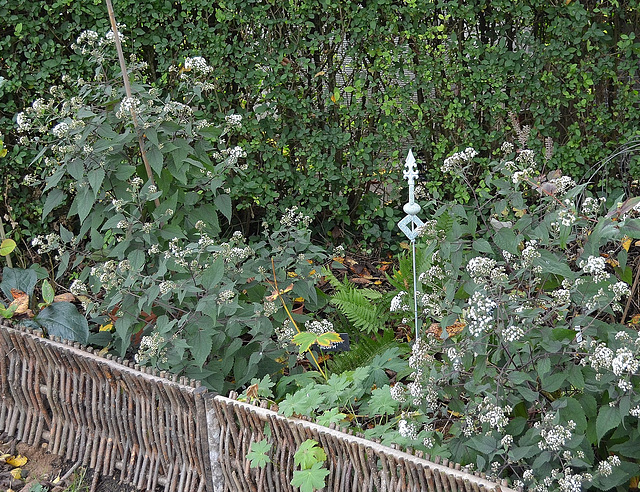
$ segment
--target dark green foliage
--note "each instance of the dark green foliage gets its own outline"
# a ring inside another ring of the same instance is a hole
[[[250,173],[229,183],[238,211],[233,220],[247,231],[255,231],[264,215],[271,221],[294,203],[316,217],[320,232],[327,233],[336,225],[355,225],[368,240],[389,241],[402,198],[389,192],[388,179],[399,180],[399,172],[392,172],[410,144],[421,161],[427,188],[465,200],[469,196],[464,187],[446,180],[432,164],[457,147],[474,145],[485,158],[502,143],[505,134],[520,129],[524,139],[527,124],[533,137],[552,138],[557,150],[549,165],[580,176],[617,146],[627,141],[639,126],[637,62],[640,46],[637,40],[638,0],[618,2],[472,1],[411,2],[380,0],[366,3],[319,0],[285,3],[232,0],[220,4],[206,1],[119,0],[115,14],[129,40],[124,48],[149,63],[145,81],[172,92],[177,74],[168,70],[189,55],[203,55],[215,68],[213,81],[220,90],[209,98],[209,115],[231,111],[245,115],[245,130],[236,140],[249,153]],[[2,182],[7,191],[1,212],[8,213],[27,237],[43,226],[30,219],[39,216],[37,192],[27,196],[20,184],[23,175],[30,171],[31,155],[24,154],[13,131],[12,116],[59,81],[62,75],[92,77],[85,59],[71,50],[70,45],[84,28],[103,32],[109,27],[104,2],[12,2],[1,0],[0,75],[7,81],[0,86],[0,132],[6,136],[11,164],[2,168]],[[615,174],[622,180],[638,168],[637,161],[622,158],[610,163],[597,178]]]
[[[399,354],[407,351],[407,345],[396,340],[393,331],[389,330],[373,339],[371,336],[363,336],[350,345],[352,350],[337,354],[328,363],[330,371],[337,374],[354,369],[371,365],[375,359],[381,357],[387,350],[397,350]],[[376,364],[376,367],[384,367],[383,360],[381,364]]]

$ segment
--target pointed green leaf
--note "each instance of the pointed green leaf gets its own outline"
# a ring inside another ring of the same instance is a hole
[[[65,200],[66,196],[64,192],[56,188],[51,190],[48,194],[43,207],[42,218],[44,219],[50,212],[61,204]]]
[[[214,202],[219,211],[226,217],[229,222],[231,221],[232,213],[232,202],[230,196],[226,194],[222,194],[215,197]]]
[[[55,293],[53,288],[50,283],[46,280],[44,280],[42,284],[42,293],[43,299],[46,304],[52,304],[55,296]]]
[[[619,408],[606,405],[600,408],[596,421],[596,431],[598,444],[604,435],[610,430],[618,426],[621,422]]]

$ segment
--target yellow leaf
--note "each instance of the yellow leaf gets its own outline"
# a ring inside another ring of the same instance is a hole
[[[8,458],[4,461],[8,464],[15,467],[19,467],[23,466],[27,463],[28,459],[22,455],[18,455],[18,456]]]
[[[332,343],[337,342],[342,342],[342,339],[338,333],[334,332],[327,332],[317,336],[316,344],[327,347],[331,345]]]
[[[632,239],[626,236],[625,236],[622,241],[622,247],[628,252],[632,242]]]
[[[0,158],[2,158],[6,156],[7,155],[8,149],[4,148],[5,149],[0,150]]]
[[[108,323],[108,324],[99,326],[99,330],[100,332],[105,331],[110,331],[113,329],[113,325],[112,323]]]
[[[99,356],[103,356],[108,353],[108,347],[104,347],[104,348],[100,350],[98,354]]]
[[[55,479],[51,480],[52,485],[53,484],[58,484],[56,483],[60,482],[61,478],[59,472]]]
[[[10,469],[10,473],[14,479],[19,480],[22,478],[21,472],[21,468],[15,468],[11,470]]]
[[[299,275],[295,272],[287,272],[287,276],[290,278],[294,278],[298,276]]]
[[[334,103],[338,102],[337,101],[336,97],[334,96],[336,95],[331,95],[331,101]]]

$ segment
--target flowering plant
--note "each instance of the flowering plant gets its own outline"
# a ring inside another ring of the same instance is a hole
[[[438,207],[424,226],[418,249],[419,302],[423,337],[415,342],[409,364],[414,371],[408,379],[391,387],[391,395],[405,406],[398,427],[404,441],[479,469],[495,479],[510,478],[515,485],[538,491],[557,490],[608,489],[622,484],[640,471],[635,461],[640,444],[638,420],[640,416],[640,335],[630,319],[631,293],[636,287],[629,258],[635,239],[640,237],[637,199],[591,197],[586,187],[557,172],[542,173],[533,152],[525,148],[516,152],[511,144],[503,145],[503,158],[484,176],[481,188],[470,191],[470,205],[449,204]],[[463,177],[476,152],[469,149],[446,160],[445,170]],[[393,311],[409,318],[411,290],[398,291],[390,304]]]
[[[142,65],[132,60],[132,96],[127,96],[112,73],[113,35],[84,32],[78,39],[76,48],[97,63],[95,81],[68,81],[74,88],[53,87],[51,99],[40,98],[16,118],[25,143],[40,147],[41,175],[24,178],[31,186],[43,183],[46,196],[44,216],[62,208],[69,217],[59,231],[33,239],[40,255],[50,254],[58,264],[57,278],[74,273],[71,290],[82,303],[88,316],[102,327],[91,334],[88,342],[111,347],[122,356],[133,356],[137,362],[200,379],[221,393],[240,386],[255,377],[278,371],[285,352],[275,340],[274,326],[284,322],[284,310],[270,298],[270,282],[275,273],[292,298],[302,297],[311,305],[316,302],[314,263],[323,258],[322,250],[310,244],[309,218],[301,211],[291,208],[272,232],[267,231],[262,241],[250,243],[240,231],[232,231],[233,208],[227,185],[247,168],[242,148],[227,143],[243,120],[237,115],[228,115],[220,125],[205,120],[201,108],[204,93],[213,89],[210,68],[202,57],[187,58],[182,68],[172,71],[178,81],[174,97],[161,97],[159,91],[134,80]]]

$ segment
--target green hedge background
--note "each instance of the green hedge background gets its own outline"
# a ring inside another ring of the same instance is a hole
[[[210,115],[232,112],[244,115],[245,129],[238,142],[248,152],[249,174],[229,184],[238,210],[234,224],[254,233],[263,219],[273,220],[284,208],[296,205],[314,215],[319,233],[360,230],[366,240],[389,241],[404,200],[397,192],[401,163],[410,144],[421,162],[426,187],[464,199],[464,192],[453,183],[444,181],[438,167],[444,155],[472,145],[488,160],[505,138],[515,138],[509,113],[516,115],[521,125],[530,125],[532,142],[552,137],[556,150],[548,168],[559,167],[578,178],[591,175],[590,169],[640,130],[639,1],[510,0],[420,1],[376,0],[356,2],[317,0],[264,1],[256,0],[116,0],[113,7],[128,39],[125,49],[148,61],[147,81],[168,92],[176,79],[168,67],[181,64],[186,56],[203,56],[215,69],[216,92],[210,94]],[[102,0],[0,1],[0,74],[5,80],[0,87],[0,128],[10,153],[0,170],[4,190],[0,212],[19,224],[14,235],[28,237],[42,228],[37,189],[27,193],[21,183],[33,157],[20,147],[14,129],[15,114],[60,81],[62,75],[90,77],[84,60],[69,47],[83,29],[108,30],[107,10]],[[597,177],[611,176],[625,182],[638,177],[637,160],[626,156],[612,161]]]

